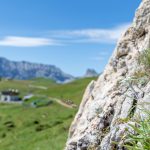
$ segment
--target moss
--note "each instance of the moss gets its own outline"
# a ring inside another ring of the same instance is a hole
[[[138,78],[142,78],[148,75],[147,74],[145,71],[139,70],[135,72],[133,76],[138,79]]]
[[[86,149],[89,150],[97,150],[97,147],[95,145],[91,145]]]
[[[122,124],[127,123],[131,120],[130,119],[129,117],[125,118],[118,118],[116,121],[117,124]]]

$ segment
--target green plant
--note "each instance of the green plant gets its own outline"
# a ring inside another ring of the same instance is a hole
[[[144,65],[145,69],[147,69],[147,71],[150,71],[150,48],[145,50],[144,50],[140,56],[139,59],[139,63],[143,65]]]
[[[130,126],[133,131],[132,134],[130,131],[128,136],[127,139],[128,143],[124,146],[129,150],[150,150],[150,116],[148,113],[148,118],[146,119],[140,119],[140,121],[138,121],[137,120],[136,125],[130,125]]]
[[[129,118],[118,118],[116,121],[117,124],[123,124],[129,122],[131,118],[127,117]]]

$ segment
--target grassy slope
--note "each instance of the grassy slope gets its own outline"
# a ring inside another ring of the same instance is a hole
[[[91,80],[95,80],[97,78],[86,78],[82,79],[79,79],[75,81],[68,84],[60,85],[56,84],[50,85],[47,91],[46,90],[44,91],[40,91],[41,94],[50,95],[48,96],[53,97],[66,100],[70,99],[71,100],[76,104],[79,105],[81,101],[83,94],[87,85]]]
[[[32,150],[36,149],[43,150],[55,150],[53,149],[59,150],[63,147],[65,142],[69,125],[75,112],[75,110],[70,110],[66,109],[59,105],[55,103],[53,103],[53,105],[46,107],[42,107],[37,109],[33,108],[25,108],[18,105],[1,105],[0,114],[1,119],[0,124],[0,149],[11,150]],[[14,128],[9,128],[4,124],[9,121],[13,122],[15,126]],[[40,126],[45,126],[45,129],[41,131],[36,131],[37,128],[40,128]],[[39,122],[39,124],[34,124],[35,120]],[[6,138],[2,138],[3,134],[6,134]]]
[[[0,149],[9,150],[59,150],[63,149],[65,142],[67,138],[68,130],[71,122],[77,110],[75,109],[69,109],[62,106],[54,102],[50,106],[38,108],[26,108],[22,106],[15,104],[0,104]],[[71,83],[63,85],[58,85],[51,81],[40,79],[29,81],[6,81],[0,82],[0,89],[15,88],[22,90],[22,95],[26,93],[31,91],[35,93],[35,94],[39,94],[58,98],[69,99],[73,100],[76,104],[80,103],[82,95],[87,85],[93,78],[88,78],[84,79],[80,79]],[[47,90],[43,90],[31,88],[31,90],[28,86],[29,84],[36,85],[45,86],[49,88]],[[11,121],[16,127],[8,127],[6,123]],[[43,128],[43,131],[37,131],[35,130]]]

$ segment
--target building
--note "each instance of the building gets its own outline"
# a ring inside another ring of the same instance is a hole
[[[35,96],[33,94],[29,94],[25,96],[24,95],[23,100],[26,101],[32,98],[33,97]]]
[[[9,90],[3,91],[1,93],[0,98],[0,102],[21,102],[21,98],[19,96],[19,91],[18,90],[10,89]]]

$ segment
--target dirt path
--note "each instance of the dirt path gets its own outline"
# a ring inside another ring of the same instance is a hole
[[[61,101],[60,99],[49,97],[49,98],[53,100],[59,104],[63,106],[68,108],[73,109],[73,107]]]
[[[37,87],[37,85],[33,85],[29,84],[29,86],[28,84],[29,88],[35,88],[45,90],[49,89],[47,87],[38,85]]]
[[[61,100],[57,98],[49,97],[47,97],[48,99],[52,100],[61,105],[67,108],[73,109],[74,107],[65,103]],[[44,95],[35,95],[38,96],[45,97]]]

